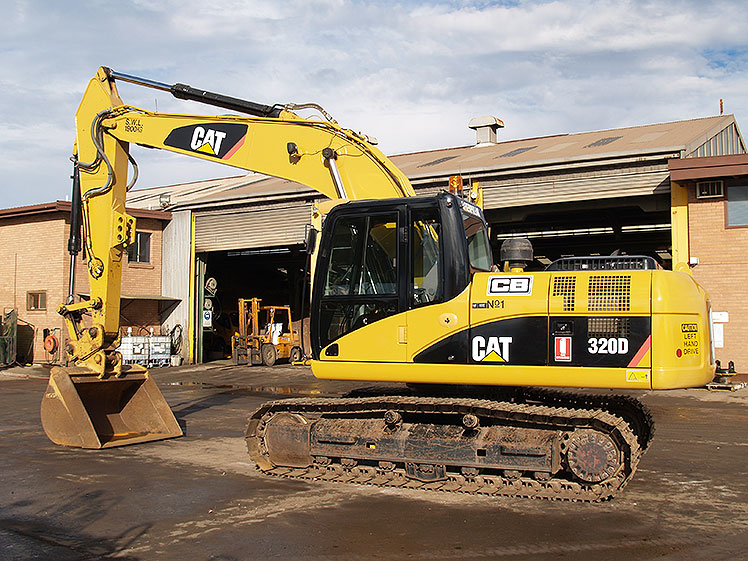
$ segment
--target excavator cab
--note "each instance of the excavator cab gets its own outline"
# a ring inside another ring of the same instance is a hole
[[[489,271],[493,266],[485,221],[478,206],[443,191],[435,196],[353,202],[334,208],[327,217],[322,234],[320,253],[313,289],[311,322],[314,359],[337,360],[339,349],[335,341],[346,335],[387,318],[450,301],[464,291],[469,284],[472,272],[478,270]],[[405,353],[408,345],[405,324],[395,322],[390,326],[394,332],[383,335],[380,345],[392,343],[391,354],[400,362],[406,362]],[[361,340],[362,345],[375,349],[370,340]]]

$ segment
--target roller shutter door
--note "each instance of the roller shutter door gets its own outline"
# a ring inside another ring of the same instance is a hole
[[[590,172],[571,169],[558,173],[540,173],[524,174],[509,178],[486,177],[476,178],[483,189],[484,205],[486,209],[533,205],[540,205],[574,201],[595,200],[605,198],[612,198],[645,196],[669,192],[669,171],[666,164],[646,164],[625,169],[615,168]],[[422,182],[413,182],[419,195],[433,194],[444,189],[444,183]]]
[[[484,193],[484,208],[492,208],[531,205],[632,196],[644,196],[658,193],[669,192],[669,173],[667,169],[650,169],[616,174],[581,175],[574,177],[529,178],[518,180],[481,181]]]
[[[195,248],[197,253],[267,247],[287,246],[303,243],[306,225],[310,223],[311,203],[277,205],[262,208],[212,212],[197,214],[195,220]]]

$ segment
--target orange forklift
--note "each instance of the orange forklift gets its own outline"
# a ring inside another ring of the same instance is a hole
[[[232,337],[232,358],[235,365],[258,365],[273,366],[278,359],[286,359],[291,363],[300,361],[303,357],[301,339],[298,331],[293,329],[293,325],[291,321],[291,311],[289,306],[260,306],[261,299],[257,298],[246,299],[240,298],[238,302],[239,320],[239,334]]]

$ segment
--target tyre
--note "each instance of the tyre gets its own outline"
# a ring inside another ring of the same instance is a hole
[[[302,360],[303,356],[301,349],[298,347],[293,347],[290,352],[289,361],[291,363],[293,363],[298,362]]]
[[[261,348],[261,353],[263,365],[268,366],[272,366],[275,364],[277,357],[276,349],[273,345],[269,343],[264,343]]]

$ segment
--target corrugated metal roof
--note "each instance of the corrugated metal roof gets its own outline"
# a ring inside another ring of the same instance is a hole
[[[732,114],[698,119],[598,131],[505,141],[494,144],[484,144],[399,155],[390,158],[411,180],[429,177],[541,166],[563,163],[617,158],[631,155],[673,152],[688,156],[711,138],[736,122]]]
[[[416,184],[456,174],[466,175],[493,172],[500,174],[515,170],[526,172],[534,168],[547,169],[554,167],[562,168],[591,162],[663,155],[688,157],[726,130],[731,128],[740,137],[733,114],[696,119],[623,128],[503,141],[498,143],[442,149],[391,156],[392,161]],[[160,209],[160,195],[169,195],[169,208],[194,208],[269,201],[291,198],[308,198],[316,195],[315,191],[297,183],[255,174],[183,184],[133,190],[128,198],[128,207]],[[741,138],[734,144],[739,151],[746,152]]]
[[[252,173],[245,175],[179,184],[140,189],[135,189],[129,194],[127,203],[129,207],[153,209],[161,207],[161,196],[169,196],[168,208],[173,211],[176,207],[195,208],[206,205],[213,206],[220,203],[234,203],[250,198],[255,201],[285,199],[293,195],[311,196],[317,194],[313,189],[291,181]]]

